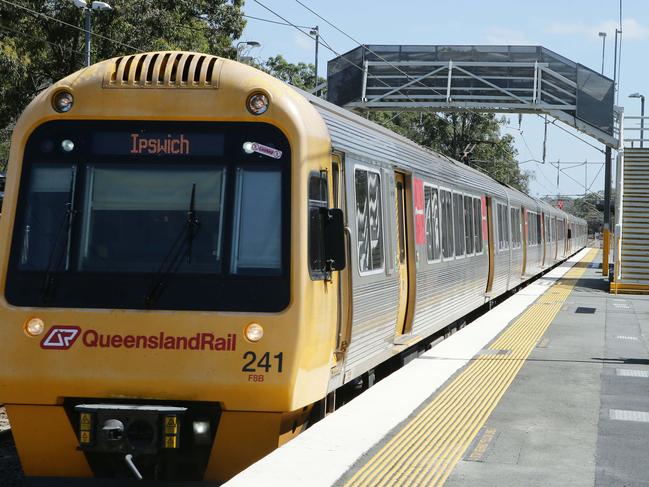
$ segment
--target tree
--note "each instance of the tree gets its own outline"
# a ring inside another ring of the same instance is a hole
[[[34,96],[52,83],[83,67],[84,32],[73,26],[83,26],[84,12],[69,1],[31,0],[20,2],[25,8],[49,16],[45,17],[6,3],[0,3],[0,131],[10,126]],[[138,51],[169,50],[193,50],[232,58],[236,55],[232,40],[239,38],[245,25],[241,10],[242,0],[235,0],[231,3],[224,0],[144,0],[135,2],[124,0],[112,0],[114,11],[93,14],[92,60],[97,61]],[[0,143],[0,160],[6,159],[3,147],[8,145],[4,138]]]
[[[551,197],[544,198],[544,200],[553,206],[559,207],[559,200],[563,201],[563,210],[568,213],[586,220],[588,224],[588,230],[591,234],[603,231],[603,207],[602,203],[604,199],[603,191],[587,193],[585,196],[577,198]],[[612,194],[612,200],[615,201],[615,196]]]
[[[301,62],[296,64],[290,63],[279,53],[277,56],[271,57],[256,66],[263,71],[289,84],[305,90],[310,90],[314,88],[315,67],[314,64]],[[318,84],[326,81],[324,78],[318,77]]]
[[[530,174],[520,170],[516,158],[517,154],[512,135],[500,135],[500,126],[506,124],[505,117],[497,118],[494,114],[471,112],[466,113],[398,112],[371,112],[369,118],[420,144],[478,169],[503,183],[508,184],[524,192],[528,192]]]

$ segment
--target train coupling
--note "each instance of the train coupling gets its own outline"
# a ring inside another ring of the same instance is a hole
[[[182,417],[187,411],[186,407],[154,405],[104,404],[79,404],[74,408],[78,415],[78,425],[80,449],[89,452],[118,452],[124,454],[154,454],[163,449],[173,449],[178,448],[181,431]]]
[[[77,400],[68,402],[68,415],[78,437],[78,449],[82,451],[95,477],[173,481],[183,480],[202,480],[207,467],[222,409],[218,403],[191,402],[187,401],[142,404],[129,400],[119,403]]]

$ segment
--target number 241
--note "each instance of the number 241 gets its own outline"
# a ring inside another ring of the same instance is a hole
[[[273,367],[271,359],[270,352],[265,352],[257,362],[256,352],[248,351],[243,354],[243,359],[248,361],[242,367],[242,372],[255,372],[259,369],[263,369],[267,373]],[[282,373],[283,357],[283,353],[281,352],[272,357],[276,363],[277,372]]]

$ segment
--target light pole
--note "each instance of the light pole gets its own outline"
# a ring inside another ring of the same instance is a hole
[[[640,130],[640,147],[643,148],[643,143],[644,121],[644,114],[645,100],[645,96],[637,92],[630,95],[629,94],[629,98],[640,98],[641,102],[641,107]]]
[[[261,47],[260,43],[256,41],[241,41],[236,44],[236,61],[241,62],[242,55],[241,57],[241,55],[243,50],[245,46],[251,47],[252,48]]]
[[[85,65],[90,67],[91,61],[90,47],[91,41],[91,14],[92,10],[105,11],[111,11],[112,7],[108,3],[100,1],[93,1],[90,5],[84,0],[73,0],[73,4],[77,7],[83,9],[85,14]]]
[[[602,53],[602,64],[601,73],[603,76],[604,72],[605,54],[605,46],[606,36],[607,36],[606,32],[599,32],[599,37],[601,37],[603,42]]]
[[[315,65],[314,88],[318,86],[318,61],[319,39],[319,28],[317,25],[312,29],[310,31],[310,35],[314,36],[315,42]]]

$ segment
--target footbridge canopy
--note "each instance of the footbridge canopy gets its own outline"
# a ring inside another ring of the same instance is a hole
[[[356,48],[328,62],[327,99],[333,103],[356,111],[379,110],[491,111],[496,112],[547,114],[591,136],[612,148],[620,146],[614,103],[614,81],[584,66],[541,46],[427,45],[367,45]]]

